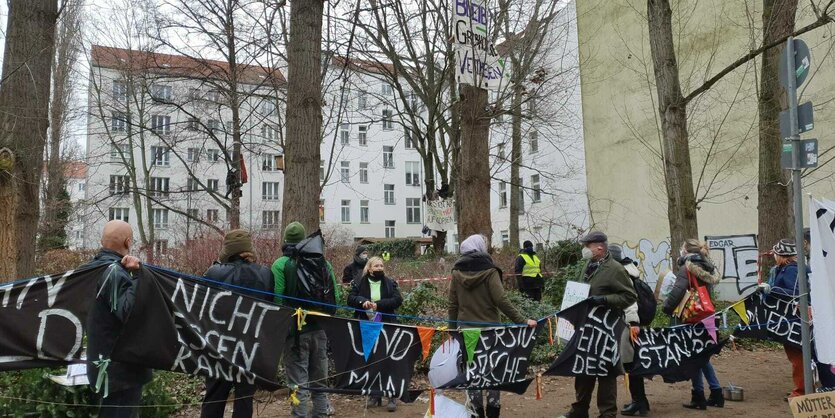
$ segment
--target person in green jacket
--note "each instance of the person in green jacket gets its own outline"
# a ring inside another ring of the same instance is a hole
[[[328,365],[327,348],[328,342],[326,334],[316,322],[314,317],[308,316],[300,332],[294,324],[286,342],[284,356],[284,364],[288,381],[292,385],[301,385],[313,388],[326,388]],[[305,227],[300,222],[292,222],[285,228],[284,235],[283,255],[274,262],[271,269],[275,282],[276,303],[293,307],[301,307],[304,303],[281,296],[299,297],[295,291],[298,287],[298,277],[293,274],[295,268],[289,268],[293,262],[292,257],[295,251],[295,245],[306,237]],[[300,390],[296,393],[300,403],[292,407],[292,417],[308,417],[308,400],[312,399],[312,417],[323,418],[328,416],[329,403],[325,392]],[[331,264],[327,262],[328,271],[333,283],[336,299],[340,298],[340,290]]]

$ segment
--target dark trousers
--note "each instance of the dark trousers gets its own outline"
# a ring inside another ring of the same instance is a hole
[[[575,384],[576,402],[572,404],[571,415],[582,416],[587,416],[596,383],[599,383],[597,397],[597,404],[599,412],[601,418],[614,418],[617,414],[617,383],[616,376],[606,377],[582,376],[575,376]]]
[[[107,397],[100,400],[100,407],[99,418],[139,418],[137,406],[141,405],[142,386],[137,387],[109,393]]]
[[[201,418],[223,418],[226,403],[230,393],[234,387],[235,397],[232,418],[251,418],[253,414],[253,399],[256,389],[255,385],[229,382],[224,380],[206,379],[206,393],[203,402],[201,413]]]
[[[633,402],[638,402],[642,401],[646,399],[645,384],[643,376],[636,376],[630,374],[628,378],[629,382],[629,388],[631,397]]]
[[[542,277],[519,277],[518,287],[521,293],[530,299],[536,301],[541,301],[542,297]]]

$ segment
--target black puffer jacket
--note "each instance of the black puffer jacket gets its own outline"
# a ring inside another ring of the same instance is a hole
[[[237,256],[231,256],[229,262],[223,263],[218,262],[210,267],[205,274],[207,278],[234,286],[233,290],[261,300],[272,301],[274,297],[274,280],[270,269],[259,264],[254,263],[250,263]],[[253,289],[257,291],[251,292],[243,291],[239,288]]]
[[[678,263],[679,267],[674,285],[663,305],[663,312],[668,315],[672,315],[684,296],[686,291],[690,288],[689,278],[687,273],[690,272],[697,280],[703,284],[711,287],[721,281],[721,275],[717,268],[713,265],[711,261],[698,254],[691,253],[679,258]]]

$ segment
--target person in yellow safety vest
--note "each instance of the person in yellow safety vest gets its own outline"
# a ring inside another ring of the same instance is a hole
[[[383,260],[386,262],[387,262],[390,260],[391,256],[390,252],[386,250],[387,251],[383,251],[381,255]]]
[[[542,290],[544,286],[544,282],[541,274],[540,261],[534,250],[533,242],[529,241],[525,241],[518,257],[517,257],[514,270],[516,275],[519,289],[524,295],[533,300],[540,301],[542,297]]]

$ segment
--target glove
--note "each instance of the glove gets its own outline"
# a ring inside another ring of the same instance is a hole
[[[588,298],[594,306],[595,305],[604,305],[606,304],[606,300],[605,296],[601,296],[597,295],[599,296],[591,296]]]
[[[767,294],[770,292],[771,288],[771,286],[767,283],[762,283],[757,286],[757,291],[761,293]]]

